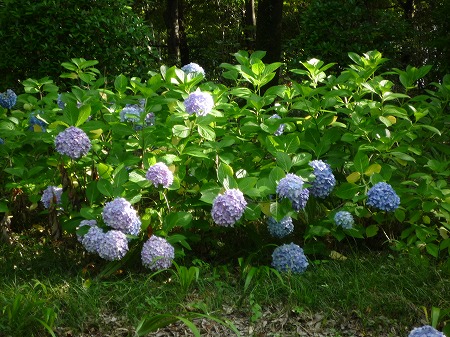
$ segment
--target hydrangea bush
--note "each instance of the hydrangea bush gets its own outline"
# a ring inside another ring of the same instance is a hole
[[[204,76],[191,75],[191,69],[164,66],[145,79],[121,75],[107,81],[95,67],[96,61],[74,59],[63,64],[67,71],[64,78],[76,80],[67,92],[62,93],[50,78],[23,80],[25,93],[18,95],[14,109],[1,107],[0,133],[3,174],[1,209],[10,209],[14,213],[14,197],[19,189],[26,196],[31,207],[38,207],[42,192],[49,186],[61,186],[63,190],[61,222],[66,233],[78,233],[86,249],[108,260],[122,259],[127,250],[137,249],[149,232],[151,237],[161,237],[174,247],[174,258],[181,256],[198,241],[213,245],[220,241],[207,238],[207,232],[222,238],[227,230],[243,233],[239,240],[247,243],[249,232],[268,244],[288,231],[290,240],[307,254],[317,251],[317,243],[333,240],[340,241],[347,236],[364,239],[388,232],[396,239],[389,243],[395,249],[420,249],[436,257],[447,256],[449,247],[450,193],[445,157],[448,152],[448,109],[450,77],[446,77],[418,98],[412,98],[411,91],[428,68],[393,70],[398,76],[398,91],[391,80],[381,76],[379,69],[387,60],[374,51],[361,55],[350,53],[351,63],[348,68],[328,74],[329,66],[316,59],[301,62],[301,68],[288,71],[289,83],[266,87],[282,63],[264,64],[264,52],[249,53],[241,51],[235,54],[238,64],[222,64],[224,80],[219,84],[205,81]],[[301,256],[296,248],[284,248],[275,257],[274,267],[281,270],[304,271],[306,261],[285,265],[286,256]],[[36,110],[46,123],[40,132],[29,132],[30,120]],[[97,226],[79,226],[83,220],[96,220]],[[330,252],[323,244],[321,254],[328,256]],[[266,232],[266,218],[274,225]],[[227,248],[238,243],[225,241]]]

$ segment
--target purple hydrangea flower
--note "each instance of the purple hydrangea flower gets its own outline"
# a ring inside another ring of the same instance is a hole
[[[187,113],[191,115],[195,113],[198,116],[205,116],[210,113],[214,105],[213,97],[209,93],[200,91],[198,88],[197,91],[191,93],[188,98],[184,102],[185,107]]]
[[[60,94],[62,93],[58,94],[57,99],[57,104],[58,106],[61,110],[65,108],[66,104],[67,103],[63,102],[62,98],[62,94]]]
[[[106,260],[111,261],[120,260],[125,256],[128,251],[128,241],[126,236],[123,232],[116,230],[111,230],[105,233],[100,241],[98,248],[98,253],[100,257]]]
[[[400,199],[396,193],[390,185],[384,182],[379,182],[374,185],[367,193],[367,200],[366,205],[374,207],[389,212],[393,211],[399,207],[400,203]]]
[[[236,189],[228,189],[223,194],[219,195],[213,200],[213,204],[211,214],[213,219],[216,224],[227,227],[229,226],[232,227],[242,216],[245,210],[247,203],[244,198],[243,194],[240,190]]]
[[[82,220],[79,225],[76,229],[78,231],[80,228],[85,226],[92,227],[97,225],[97,221],[95,220]],[[81,244],[84,236],[85,235],[82,235],[76,234],[77,238],[77,239]]]
[[[125,234],[138,235],[140,230],[141,225],[141,221],[136,211],[132,206],[130,202],[123,198],[118,198],[113,199],[115,200],[106,203],[103,209],[102,214],[103,219],[105,224],[117,230],[121,231]]]
[[[185,65],[180,69],[183,71],[188,74],[196,75],[201,74],[204,76],[205,76],[205,72],[203,68],[199,65],[196,63],[190,63]]]
[[[145,126],[151,126],[155,125],[156,118],[154,113],[152,111],[145,116],[145,121],[144,119]]]
[[[304,253],[303,249],[299,246],[293,243],[289,244],[285,244],[276,248],[272,254],[272,266],[280,272],[290,272],[298,274],[303,273],[307,268],[309,263]]]
[[[445,337],[445,335],[431,326],[427,325],[424,326],[420,327],[418,327],[413,329],[408,336],[409,337]]]
[[[274,133],[275,136],[279,136],[283,134],[285,126],[285,124],[280,124],[278,128]],[[281,119],[281,117],[277,114],[275,114],[271,116],[270,115],[269,119]]]
[[[354,223],[354,219],[351,213],[347,211],[340,211],[336,213],[334,217],[334,220],[337,226],[340,226],[345,229],[350,229],[353,227]]]
[[[142,264],[146,267],[152,270],[157,270],[169,268],[172,264],[175,255],[174,252],[174,247],[163,238],[155,236],[151,236],[144,244],[141,252],[141,256]]]
[[[61,197],[63,192],[62,188],[54,186],[49,186],[44,190],[41,199],[42,204],[43,203],[44,207],[48,209],[52,205],[57,205],[61,204]]]
[[[169,169],[166,164],[162,163],[163,162],[158,162],[150,167],[147,172],[146,175],[147,180],[151,181],[155,187],[158,187],[158,185],[162,185],[165,188],[169,188],[172,184],[174,179],[173,174]]]
[[[303,179],[295,174],[289,173],[285,177],[280,180],[278,184],[276,189],[276,193],[282,198],[286,198],[290,200],[292,204],[293,209],[297,211],[305,208],[307,201],[309,197],[309,192],[307,188],[303,188]]]
[[[10,109],[15,105],[17,100],[17,96],[12,89],[7,89],[6,92],[2,93],[0,93],[0,106],[4,107],[2,108]]]
[[[312,186],[310,187],[310,191],[313,196],[320,198],[324,198],[328,196],[331,192],[336,184],[336,180],[329,165],[321,160],[314,160],[309,163],[309,166],[313,167],[314,171],[315,179],[312,183]]]
[[[88,137],[84,131],[76,127],[71,126],[57,135],[55,139],[55,143],[56,151],[61,154],[69,156],[73,159],[77,159],[87,154],[91,147],[91,143]]]
[[[268,218],[267,224],[268,226],[268,230],[271,235],[277,238],[282,238],[292,233],[294,229],[292,218],[288,216],[287,216],[282,219],[282,220],[278,222],[272,217]]]
[[[36,111],[30,114],[29,123],[29,130],[32,131],[40,131],[45,132],[48,123],[38,117],[41,113],[40,111]]]
[[[99,249],[100,244],[105,234],[102,229],[97,226],[93,225],[95,226],[91,226],[91,227],[88,231],[83,237],[81,241],[82,244],[87,251],[91,253],[97,253]]]

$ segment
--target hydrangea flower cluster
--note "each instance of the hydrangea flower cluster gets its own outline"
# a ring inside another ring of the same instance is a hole
[[[274,237],[278,238],[282,238],[292,233],[294,229],[292,218],[288,216],[285,216],[281,221],[277,222],[273,217],[269,217],[267,222],[268,228],[269,233]]]
[[[97,221],[95,220],[82,220],[79,225],[76,229],[77,230],[81,229],[80,228],[85,226],[92,227],[97,225]],[[82,242],[84,235],[81,235],[77,234],[77,238],[80,243],[82,243]]]
[[[38,118],[38,117],[40,114],[40,112],[34,112],[30,114],[29,123],[29,130],[32,131],[40,131],[44,132],[46,131],[47,123],[43,120]]]
[[[66,104],[62,99],[62,94],[60,94],[62,93],[58,94],[57,100],[57,104],[58,106],[61,110],[65,108]],[[77,102],[77,108],[80,108],[82,105],[82,103],[78,101]]]
[[[111,230],[104,234],[99,243],[97,252],[101,258],[110,261],[120,260],[125,256],[128,251],[128,241],[126,235],[122,232],[118,230]]]
[[[12,89],[7,89],[6,92],[0,93],[0,106],[4,107],[2,108],[10,109],[15,105],[17,100],[17,96]]]
[[[61,197],[63,192],[62,188],[54,186],[48,186],[43,192],[41,199],[41,201],[46,209],[49,209],[51,205],[56,205],[61,204]]]
[[[141,253],[141,260],[143,265],[148,268],[152,270],[157,270],[169,268],[172,264],[175,255],[174,252],[174,247],[163,238],[155,236],[151,236],[144,244]]]
[[[113,199],[115,200],[106,203],[103,209],[102,216],[105,223],[107,225],[114,229],[121,231],[125,234],[138,235],[140,230],[141,225],[141,221],[136,211],[132,206],[130,202],[123,198],[118,198]]]
[[[293,209],[297,211],[305,208],[307,201],[309,197],[309,190],[303,187],[304,182],[302,178],[292,173],[288,173],[285,177],[280,180],[278,184],[276,189],[276,193],[282,198],[286,198],[290,200],[292,204]]]
[[[135,105],[127,104],[120,112],[120,121],[123,122],[127,122],[136,123],[140,122],[140,117],[143,112],[143,108],[139,105]]]
[[[354,223],[354,219],[351,213],[347,211],[340,211],[336,213],[334,217],[334,220],[337,226],[340,226],[345,229],[350,229],[353,227]]]
[[[309,164],[314,170],[315,179],[312,183],[312,186],[310,187],[310,191],[312,195],[318,198],[324,198],[328,196],[331,192],[336,184],[336,180],[329,165],[321,160],[312,160]]]
[[[187,113],[191,115],[195,113],[198,116],[205,116],[210,113],[214,105],[213,97],[209,93],[200,91],[198,88],[197,91],[191,93],[188,97],[184,102],[185,107]]]
[[[0,138],[0,145],[3,145],[5,143],[4,139]]]
[[[242,192],[238,189],[228,189],[223,194],[219,195],[213,200],[213,204],[211,212],[212,217],[215,223],[222,226],[228,227],[228,226],[232,227],[242,216],[245,210],[247,203]]]
[[[156,187],[158,187],[158,185],[162,185],[165,189],[171,186],[173,182],[174,178],[173,174],[169,169],[166,164],[162,163],[163,162],[159,162],[149,167],[149,168],[146,174],[146,179],[150,181]]]
[[[76,127],[71,126],[57,135],[55,139],[55,143],[56,151],[61,154],[69,156],[73,159],[77,159],[87,154],[91,147],[91,143],[88,137],[84,131]]]
[[[102,229],[97,226],[93,225],[84,236],[82,236],[81,242],[84,247],[88,252],[93,253],[98,253],[101,241],[103,240],[105,234]]]
[[[431,326],[427,325],[424,326],[420,327],[418,327],[413,329],[408,336],[409,337],[445,337],[445,335]]]
[[[366,204],[373,207],[377,208],[381,210],[391,212],[398,208],[400,204],[400,199],[396,193],[393,189],[392,186],[384,182],[379,182],[374,185],[367,193],[367,200]]]
[[[152,112],[151,112],[147,114],[144,121],[145,122],[145,126],[151,126],[155,125],[156,118],[154,113]]]
[[[279,136],[283,134],[285,126],[285,124],[280,124],[278,128],[274,133],[275,136]],[[281,117],[277,114],[275,114],[271,116],[270,115],[269,119],[281,119]]]
[[[191,74],[195,76],[196,75],[201,74],[204,76],[205,76],[205,72],[203,68],[199,65],[196,63],[190,63],[185,65],[180,69],[183,71],[187,74]]]
[[[303,249],[299,246],[293,243],[289,244],[285,244],[276,248],[272,254],[272,266],[280,272],[291,272],[297,274],[303,273],[307,268],[309,263],[304,253]]]

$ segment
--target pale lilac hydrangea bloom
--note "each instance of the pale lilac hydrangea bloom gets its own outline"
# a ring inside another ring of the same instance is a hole
[[[366,204],[373,207],[377,208],[381,210],[391,212],[398,208],[400,204],[400,199],[396,193],[393,189],[392,186],[384,182],[379,182],[374,185],[367,193],[367,200]]]
[[[17,96],[12,89],[7,89],[6,92],[0,93],[0,106],[4,107],[2,108],[10,109],[15,105],[17,100]]]
[[[238,189],[228,189],[223,194],[219,195],[213,200],[213,204],[211,214],[213,219],[216,224],[227,227],[229,226],[231,227],[241,218],[244,213],[247,203],[242,192]]]
[[[431,326],[427,325],[424,326],[420,327],[418,327],[413,329],[408,336],[409,337],[445,337],[445,335]]]
[[[97,225],[97,221],[95,220],[82,220],[79,225],[76,229],[78,231],[80,228],[85,226],[92,227]],[[82,235],[76,234],[77,238],[80,243],[82,243],[82,242],[84,235]]]
[[[128,241],[126,235],[122,232],[118,230],[111,230],[104,234],[100,242],[98,248],[98,253],[100,257],[106,260],[111,261],[120,260],[125,256],[128,251]]]
[[[334,217],[334,220],[337,226],[340,226],[345,229],[350,229],[353,227],[354,223],[354,219],[351,213],[347,211],[340,211],[336,213]]]
[[[294,229],[292,218],[288,216],[285,216],[281,221],[277,222],[273,217],[269,217],[267,222],[268,228],[269,233],[273,236],[277,238],[282,238],[292,233]]]
[[[106,225],[110,226],[110,227],[123,232],[125,234],[138,235],[140,230],[141,225],[141,221],[136,211],[132,206],[130,202],[123,198],[119,197],[111,201],[106,203],[103,209],[102,214],[103,219]]]
[[[83,237],[81,241],[82,244],[87,251],[91,253],[97,253],[99,249],[100,243],[102,241],[105,234],[102,229],[97,226],[93,225],[95,226],[91,226],[91,227],[88,231]]]
[[[153,112],[149,112],[145,117],[144,123],[145,121],[145,126],[151,126],[155,125],[156,117],[154,113]]]
[[[203,68],[199,65],[196,63],[190,63],[185,65],[180,69],[183,71],[187,74],[191,74],[195,76],[196,75],[201,74],[204,76],[205,76],[205,72]]]
[[[61,204],[61,197],[63,192],[62,188],[54,186],[49,186],[44,190],[41,199],[42,204],[43,203],[44,207],[48,209],[52,204],[56,204],[57,205]]]
[[[274,133],[275,136],[279,136],[283,134],[285,126],[285,124],[280,124],[278,128]],[[277,114],[275,114],[271,116],[270,115],[269,119],[281,119],[281,117]]]
[[[143,265],[148,268],[152,270],[157,270],[169,268],[172,264],[172,259],[173,261],[175,255],[174,251],[174,247],[163,238],[155,236],[151,236],[144,244],[141,253],[141,260]]]
[[[91,148],[91,144],[90,140],[84,131],[76,127],[71,126],[57,135],[55,139],[55,143],[56,151],[61,154],[69,156],[73,159],[77,159],[87,154]]]
[[[184,102],[185,107],[187,113],[191,115],[195,113],[198,116],[205,116],[210,113],[214,105],[213,97],[209,93],[200,91],[198,88],[197,91],[191,93],[188,97]]]
[[[285,244],[276,248],[272,254],[272,266],[280,272],[291,272],[297,274],[303,273],[307,268],[309,263],[304,253],[303,249],[299,246],[293,243],[289,244]]]
[[[314,171],[315,179],[312,183],[309,189],[311,194],[316,197],[320,198],[324,198],[328,196],[331,192],[336,184],[336,180],[329,165],[321,160],[314,160],[309,163],[309,166],[313,167]]]
[[[169,188],[172,184],[174,179],[173,174],[169,169],[166,164],[162,163],[163,162],[159,162],[149,167],[149,168],[146,174],[146,179],[150,181],[156,187],[158,187],[158,185],[162,185],[165,188]]]
[[[143,112],[143,108],[139,105],[135,104],[136,105],[127,104],[120,112],[120,121],[123,122],[127,122],[136,123],[140,122],[141,116]]]
[[[293,209],[297,211],[305,208],[307,201],[309,197],[309,190],[303,187],[304,182],[302,178],[292,173],[288,173],[285,177],[280,180],[278,184],[276,189],[276,193],[282,198],[286,198],[290,200],[292,204]]]

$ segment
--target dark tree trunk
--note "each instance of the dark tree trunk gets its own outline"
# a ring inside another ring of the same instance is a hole
[[[179,63],[180,57],[180,36],[179,17],[179,13],[178,9],[179,7],[178,0],[166,0],[165,22],[168,34],[168,61],[175,64]]]
[[[254,50],[255,46],[256,33],[256,24],[255,5],[254,0],[245,0],[244,25],[244,34],[245,42],[244,44],[247,50]]]
[[[184,11],[185,7],[184,6],[184,0],[178,0],[178,19],[179,27],[180,49],[180,54],[181,64],[184,65],[189,63],[190,61],[189,51],[185,29],[185,26],[184,21],[185,23]]]
[[[256,38],[256,49],[266,51],[266,55],[264,59],[265,63],[281,62],[281,44],[282,28],[281,26],[282,20],[283,0],[260,0],[258,6],[257,15]],[[279,71],[271,82],[264,87],[266,87],[278,84],[279,76]]]

